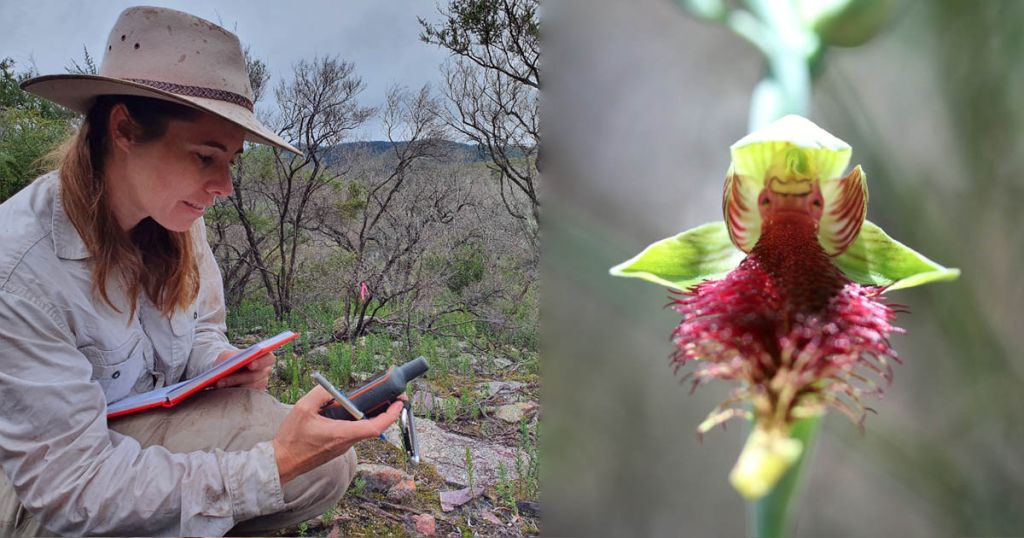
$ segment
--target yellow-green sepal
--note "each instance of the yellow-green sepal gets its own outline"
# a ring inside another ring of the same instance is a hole
[[[824,181],[840,177],[850,161],[852,150],[847,143],[832,135],[809,120],[798,115],[788,115],[743,137],[730,147],[734,172],[740,176],[753,178],[754,182],[749,188],[760,191],[768,177],[775,176],[785,180],[803,178],[809,178]]]
[[[932,282],[954,280],[960,275],[960,269],[943,267],[919,253],[888,236],[881,228],[869,221],[864,221],[859,234],[852,244],[841,254],[833,258],[834,264],[849,278],[858,283],[868,285],[885,286],[892,290],[912,287]]]
[[[682,291],[703,281],[723,278],[744,259],[745,254],[734,246],[730,239],[724,221],[705,224],[651,244],[634,257],[610,269],[610,275],[631,278],[637,278]]]

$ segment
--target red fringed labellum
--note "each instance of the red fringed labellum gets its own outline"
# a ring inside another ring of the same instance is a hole
[[[865,411],[859,396],[882,390],[880,380],[891,381],[890,359],[897,358],[887,338],[900,330],[892,325],[894,310],[879,297],[884,288],[854,284],[837,269],[819,242],[815,218],[803,211],[780,211],[766,215],[759,240],[742,263],[722,280],[707,281],[691,288],[673,301],[672,307],[684,317],[672,334],[677,350],[672,359],[677,367],[694,360],[701,364],[692,374],[695,386],[714,378],[739,380],[744,382],[733,398],[718,408],[700,428],[702,432],[732,417],[745,414],[730,406],[742,400],[754,401],[753,417],[763,426],[784,428],[799,417],[820,413],[825,405],[838,408],[859,424]]]

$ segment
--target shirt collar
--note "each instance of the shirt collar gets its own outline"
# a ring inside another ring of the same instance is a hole
[[[59,181],[56,182],[52,221],[52,234],[56,253],[59,258],[73,260],[80,260],[89,258],[90,254],[78,231],[70,220],[65,210]]]

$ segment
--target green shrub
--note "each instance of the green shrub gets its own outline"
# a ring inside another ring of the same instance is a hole
[[[475,243],[468,243],[457,250],[452,261],[452,271],[446,280],[446,287],[454,293],[461,293],[465,288],[482,280],[485,274],[485,268],[486,254],[481,246]]]

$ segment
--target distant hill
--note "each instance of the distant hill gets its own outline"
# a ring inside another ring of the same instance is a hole
[[[395,146],[402,148],[409,142],[371,141],[346,142],[337,146],[327,152],[329,156],[328,161],[332,163],[343,158],[344,155],[355,153],[361,154],[380,155],[394,150]],[[450,141],[440,141],[445,150],[452,155],[453,160],[465,162],[475,162],[487,160],[485,155],[478,146]]]
[[[344,159],[346,155],[360,154],[381,155],[394,150],[395,146],[402,148],[409,142],[371,141],[360,141],[340,144],[327,151],[327,165],[335,164]],[[450,153],[452,160],[466,163],[480,162],[489,160],[485,152],[477,145],[461,143],[443,140],[439,142],[445,150]],[[514,152],[514,156],[521,156],[521,152]]]

